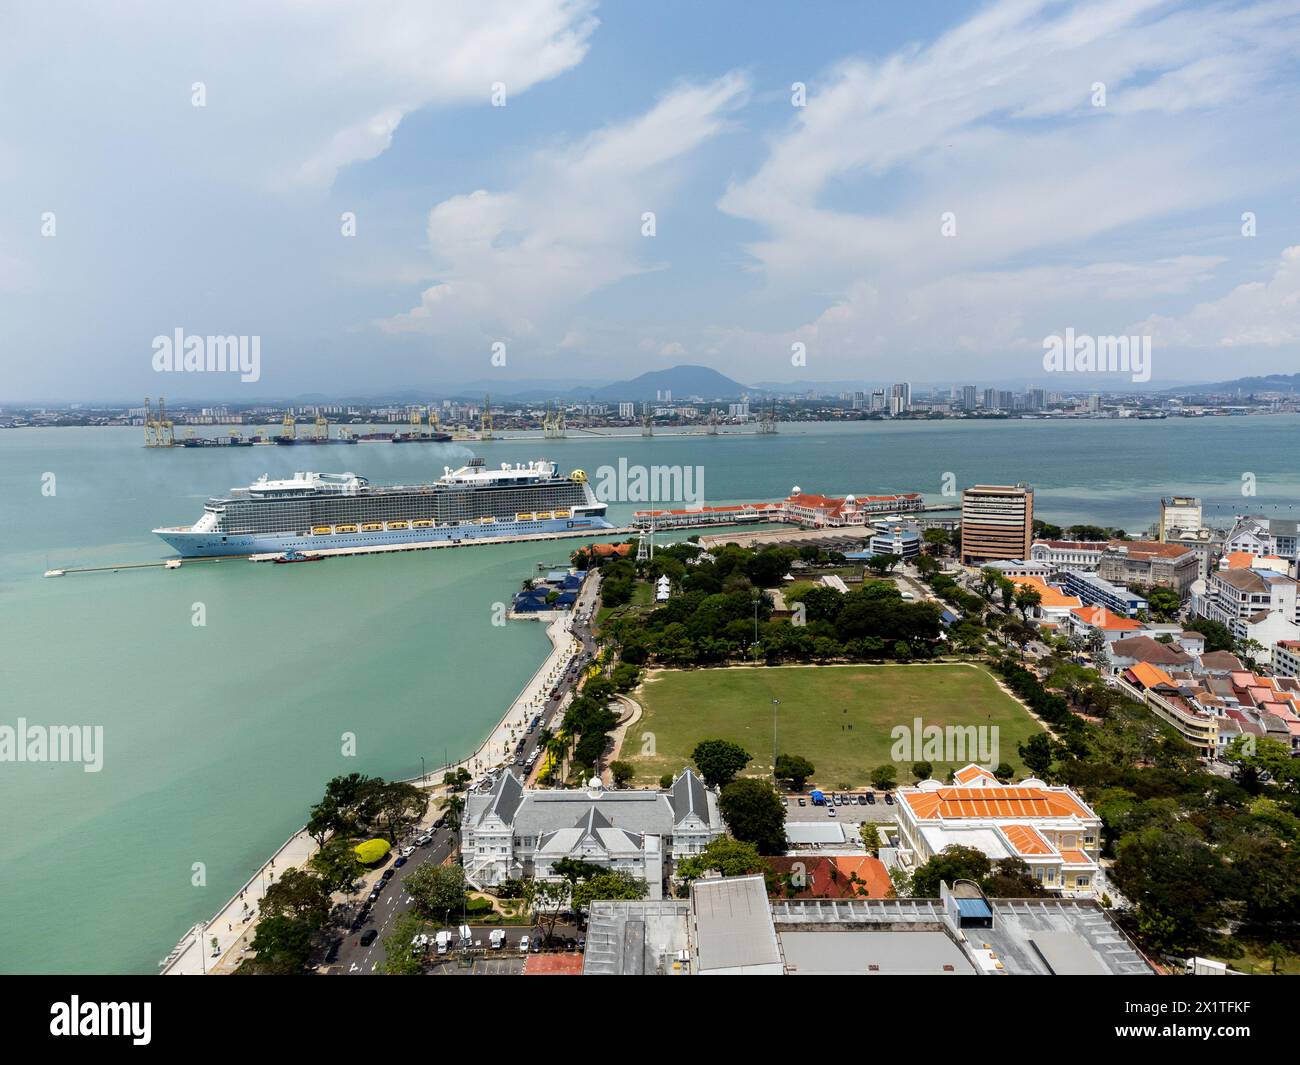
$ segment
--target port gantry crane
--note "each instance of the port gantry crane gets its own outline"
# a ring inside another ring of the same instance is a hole
[[[479,440],[490,440],[494,439],[493,432],[493,425],[490,400],[490,393],[485,393],[485,401],[483,409],[480,416],[480,423]]]
[[[318,440],[327,440],[329,437],[329,425],[328,421],[322,412],[318,408],[316,414],[314,424],[314,438]]]
[[[543,430],[545,439],[564,439],[567,435],[565,411],[561,409],[553,413],[548,409],[543,418]]]
[[[145,440],[145,447],[175,447],[174,430],[174,423],[166,417],[165,399],[160,396],[157,417],[153,417],[150,406],[150,400],[146,396],[144,418]]]
[[[296,439],[296,421],[293,414],[286,410],[282,420],[282,426],[284,430],[283,436],[291,440]]]
[[[644,437],[653,437],[653,425],[647,402],[643,404],[641,435]]]
[[[766,435],[777,433],[777,428],[775,408],[775,401],[773,398],[770,402],[767,410],[763,411],[760,417],[757,428],[757,433]]]

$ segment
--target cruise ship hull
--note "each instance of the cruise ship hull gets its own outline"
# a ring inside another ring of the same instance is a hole
[[[452,541],[456,542],[530,535],[541,535],[589,530],[595,533],[615,527],[603,518],[593,516],[558,519],[481,523],[414,528],[303,535],[298,533],[256,534],[223,534],[218,531],[194,531],[186,527],[154,529],[155,533],[184,558],[277,553],[289,550],[308,551],[328,549],[371,547]]]

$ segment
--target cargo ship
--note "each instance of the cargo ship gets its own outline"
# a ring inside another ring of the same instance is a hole
[[[455,470],[445,466],[443,476],[434,482],[414,485],[377,486],[352,473],[330,474],[300,472],[287,479],[273,480],[264,475],[251,485],[208,500],[194,525],[156,528],[152,531],[185,558],[411,544],[610,529],[605,504],[597,499],[582,470],[560,476],[557,464],[544,460],[489,469],[477,458]]]

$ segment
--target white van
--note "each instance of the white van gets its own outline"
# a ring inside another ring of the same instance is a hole
[[[448,953],[450,947],[451,937],[451,933],[446,930],[440,930],[435,937],[436,950],[438,955],[444,955]]]
[[[497,928],[491,931],[489,938],[490,947],[494,950],[498,950],[502,948],[504,944],[506,934],[504,929]]]
[[[529,936],[526,934],[521,936],[519,943],[519,952],[526,955],[529,951]]]

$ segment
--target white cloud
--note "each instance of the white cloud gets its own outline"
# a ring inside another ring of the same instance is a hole
[[[494,192],[483,189],[445,199],[429,212],[427,231],[430,252],[441,280],[423,292],[418,307],[378,323],[386,332],[425,332],[461,338],[494,339],[535,339],[535,347],[554,347],[570,336],[569,319],[580,299],[614,283],[657,267],[655,238],[642,235],[643,215],[667,210],[682,165],[693,150],[720,133],[748,93],[748,78],[733,72],[706,84],[678,86],[643,114],[588,135],[575,144],[542,150],[527,163],[526,173],[510,191]]]
[[[1153,335],[1153,343],[1161,347],[1211,348],[1215,349],[1272,348],[1300,343],[1300,245],[1285,248],[1269,280],[1241,284],[1219,299],[1197,304],[1184,315],[1173,317],[1154,315],[1132,327],[1128,332]]]
[[[829,72],[778,136],[757,171],[732,183],[718,203],[724,212],[760,225],[764,235],[746,248],[763,281],[762,310],[771,319],[784,306],[806,324],[768,332],[722,329],[720,336],[742,337],[749,351],[784,351],[790,338],[816,338],[823,353],[822,373],[809,360],[809,377],[867,373],[866,354],[912,351],[929,358],[913,372],[949,372],[962,366],[958,349],[999,358],[1010,346],[1039,343],[1038,322],[1095,316],[1095,299],[1165,305],[1210,279],[1218,257],[1185,255],[1185,233],[1163,230],[1191,212],[1263,193],[1300,172],[1296,157],[1273,150],[1296,130],[1293,100],[1270,85],[1300,44],[1300,12],[1292,5],[1214,6],[1181,12],[1158,0],[1105,0],[1071,7],[1038,0],[1010,0],[992,5],[927,45],[910,47],[878,61],[847,59]],[[1136,254],[1127,263],[1099,248],[1123,235]],[[807,319],[808,298],[817,291],[835,293],[823,314]],[[1106,107],[1093,108],[1090,97],[1094,82],[1106,84]],[[940,234],[945,211],[956,217],[956,235]]]
[[[147,148],[136,163],[144,168],[156,165],[283,190],[327,187],[342,167],[381,155],[404,117],[421,108],[489,102],[492,83],[503,82],[512,98],[578,64],[595,27],[594,0],[382,0],[361,6],[342,0],[230,0],[218,6],[139,3],[93,6],[55,1],[9,12],[0,46],[0,115],[34,139],[48,161],[110,166],[115,152]],[[85,136],[61,146],[44,124],[51,113],[84,128]],[[206,89],[206,107],[191,107],[191,86],[200,81]]]

